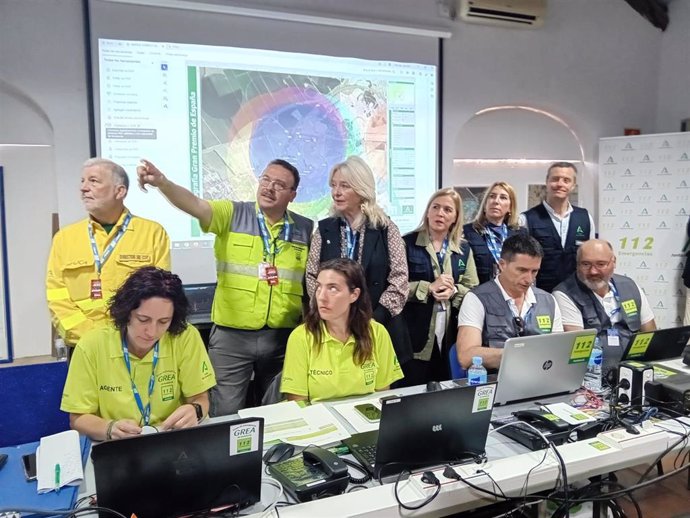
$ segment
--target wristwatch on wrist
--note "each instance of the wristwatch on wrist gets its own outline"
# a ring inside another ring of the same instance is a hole
[[[197,419],[198,423],[199,422],[203,419],[204,415],[202,406],[198,403],[189,403],[195,408]]]

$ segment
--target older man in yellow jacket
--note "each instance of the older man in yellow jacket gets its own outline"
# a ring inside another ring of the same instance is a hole
[[[168,235],[160,224],[132,215],[123,204],[128,191],[129,182],[126,172],[121,166],[109,160],[94,157],[83,164],[81,179],[81,198],[89,217],[63,228],[54,236],[47,267],[46,292],[52,320],[59,334],[69,346],[74,346],[86,331],[106,324],[107,302],[131,272],[143,266],[151,265],[170,270],[170,243]]]

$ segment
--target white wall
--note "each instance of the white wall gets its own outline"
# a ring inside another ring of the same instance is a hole
[[[688,47],[669,32],[668,41],[621,0],[550,0],[545,28],[533,31],[494,28],[451,22],[437,16],[436,0],[350,0],[291,0],[290,8],[318,14],[332,13],[354,18],[418,26],[453,27],[453,38],[445,42],[443,130],[444,150],[442,160],[444,183],[453,184],[452,147],[463,124],[479,109],[499,104],[522,103],[550,110],[571,123],[584,143],[586,160],[595,164],[597,138],[621,134],[624,127],[639,127],[646,132],[655,131],[658,63],[663,41],[665,51],[682,58]],[[7,223],[13,229],[9,249],[11,307],[16,357],[49,352],[49,325],[44,299],[43,278],[48,249],[51,212],[60,211],[62,224],[68,223],[81,213],[77,191],[79,166],[89,154],[84,40],[80,0],[1,0],[0,13],[0,143],[37,141],[50,142],[50,152],[13,154],[6,166],[7,199],[13,200]],[[679,70],[663,63],[664,85],[673,84],[676,77],[687,81],[688,67]],[[287,1],[260,0],[264,5],[285,6]],[[688,106],[686,90],[675,104]],[[688,10],[672,3],[672,9],[680,9],[688,21]],[[254,7],[260,2],[243,2]]]
[[[596,178],[597,144],[600,137],[622,135],[625,127],[641,128],[645,132],[654,132],[658,63],[662,34],[621,0],[549,0],[547,20],[543,28],[536,30],[507,29],[465,24],[458,25],[453,38],[445,43],[443,133],[444,141],[443,160],[444,184],[455,185],[466,183],[452,164],[455,150],[452,146],[465,123],[479,110],[497,105],[518,104],[541,108],[562,118],[574,129],[583,144],[585,159],[589,167],[588,174],[581,175],[580,183],[594,183]],[[592,193],[596,190],[589,184]]]
[[[670,23],[662,39],[659,73],[658,108],[655,133],[680,132],[680,120],[690,118],[690,3],[686,0],[674,0],[669,6]]]
[[[88,138],[85,69],[81,4],[79,0],[3,0],[0,5],[0,136],[0,165],[4,165],[11,322],[15,357],[49,354],[50,348],[50,323],[45,301],[44,281],[46,260],[50,246],[52,213],[57,212],[60,205],[79,204],[78,190],[79,166],[89,155]],[[17,143],[46,145],[40,148],[6,147]]]

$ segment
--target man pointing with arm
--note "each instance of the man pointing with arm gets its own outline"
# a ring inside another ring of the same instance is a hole
[[[216,238],[214,247],[217,266],[217,284],[212,311],[213,328],[210,335],[209,354],[215,371],[218,384],[211,392],[211,414],[215,416],[235,413],[245,405],[249,382],[253,373],[263,393],[277,373],[281,371],[288,335],[300,321],[303,295],[303,281],[313,225],[311,220],[287,210],[288,204],[295,199],[300,178],[297,169],[288,162],[280,159],[270,162],[259,178],[255,202],[236,202],[228,200],[206,201],[171,181],[149,161],[143,160],[137,170],[140,186],[153,185],[176,207],[198,219],[203,231],[215,234]]]

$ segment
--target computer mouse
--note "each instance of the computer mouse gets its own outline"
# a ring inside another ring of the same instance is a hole
[[[442,387],[440,382],[436,381],[430,381],[427,383],[426,390],[427,392],[431,392],[435,391],[442,390]]]
[[[288,459],[294,455],[295,447],[294,445],[287,443],[280,442],[274,445],[267,450],[263,457],[264,463],[268,465],[277,463]]]

